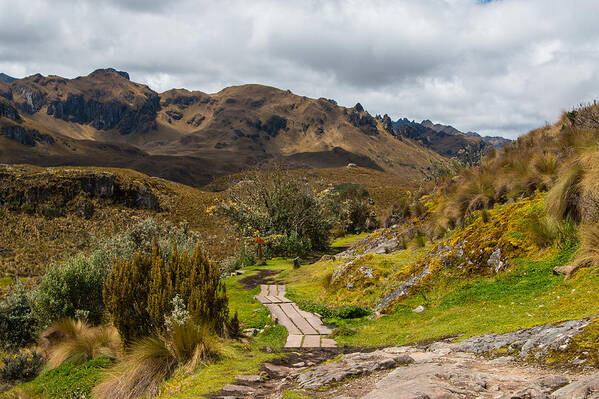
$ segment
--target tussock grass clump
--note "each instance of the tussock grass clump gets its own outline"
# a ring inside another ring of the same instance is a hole
[[[569,274],[582,267],[594,267],[599,266],[599,224],[592,224],[594,225],[583,226],[581,234],[581,244],[576,256],[572,263],[573,269]]]
[[[559,179],[557,183],[549,192],[547,199],[547,210],[548,214],[560,220],[571,218],[574,222],[579,222],[581,218],[581,214],[579,206],[580,195],[581,195],[580,183],[585,173],[580,167],[576,166],[571,168]]]
[[[128,350],[120,362],[107,372],[106,379],[93,390],[94,397],[98,399],[129,399],[156,396],[163,381],[170,377],[179,366],[184,366],[189,373],[198,366],[219,358],[226,354],[224,347],[219,339],[211,333],[209,328],[190,322],[183,325],[175,325],[172,331],[164,336],[145,337],[134,343]]]
[[[48,368],[53,369],[59,366],[67,360],[75,364],[81,364],[100,356],[104,356],[115,358],[118,354],[120,343],[120,339],[118,333],[115,328],[106,326],[90,327],[84,322],[71,319],[65,319],[55,323],[41,335],[45,337],[54,337],[54,342],[48,341]]]
[[[550,246],[556,239],[558,235],[558,225],[554,220],[544,217],[539,217],[538,215],[534,214],[527,219],[526,228],[527,233],[531,240],[540,248],[544,248]]]

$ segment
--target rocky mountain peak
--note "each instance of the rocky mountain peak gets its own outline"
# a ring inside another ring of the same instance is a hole
[[[107,75],[116,74],[130,81],[130,77],[128,73],[124,71],[119,71],[113,68],[104,68],[102,69],[98,69],[94,71],[90,74],[87,76],[92,77],[94,77],[100,75]]]
[[[15,78],[0,72],[0,81],[2,81],[6,83],[11,83],[18,79]]]

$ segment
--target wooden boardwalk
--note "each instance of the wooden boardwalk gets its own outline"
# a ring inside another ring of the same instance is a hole
[[[336,340],[324,338],[333,332],[324,325],[319,317],[314,314],[300,310],[296,304],[285,297],[286,289],[284,285],[261,285],[261,292],[255,298],[268,308],[274,321],[287,329],[288,333],[288,337],[285,347],[292,348],[299,348],[336,347]]]

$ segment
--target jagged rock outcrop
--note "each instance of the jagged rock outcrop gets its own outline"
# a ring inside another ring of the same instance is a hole
[[[40,133],[40,132],[34,129],[27,129],[20,126],[16,125],[14,126],[6,126],[0,131],[0,135],[12,140],[16,141],[23,145],[30,146],[34,146],[38,143],[44,142],[50,144],[54,144],[55,142],[54,138],[49,135]]]
[[[121,204],[130,207],[157,211],[161,209],[159,201],[155,194],[146,186],[139,181],[126,182],[110,172],[97,172],[81,170],[72,170],[67,173],[59,172],[54,173],[51,169],[42,173],[22,175],[15,169],[9,167],[0,169],[0,204],[14,207],[26,204],[35,207],[41,204],[50,203],[57,207],[62,207],[82,194],[87,197],[105,199],[117,204]]]
[[[5,117],[14,121],[18,122],[22,120],[22,119],[19,114],[15,107],[3,100],[0,100],[0,117]]]
[[[70,122],[74,122],[82,124],[90,124],[98,130],[104,130],[117,129],[123,134],[128,134],[138,129],[145,130],[153,126],[155,118],[160,106],[158,94],[147,96],[146,100],[141,107],[133,107],[129,104],[122,102],[115,101],[105,102],[100,102],[94,99],[88,99],[81,95],[69,95],[65,101],[56,100],[48,105],[47,114]]]

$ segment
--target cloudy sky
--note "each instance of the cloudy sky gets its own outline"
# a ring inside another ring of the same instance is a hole
[[[38,73],[75,77],[108,66],[128,71],[133,80],[147,84],[157,92],[179,86],[213,93],[229,85],[252,83],[267,84],[308,96],[334,98],[342,105],[352,106],[358,101],[372,113],[452,124],[461,130],[514,137],[558,117],[561,111],[599,97],[599,2],[595,0],[370,0],[215,0],[209,1],[187,0],[0,0],[0,71],[16,77]]]

